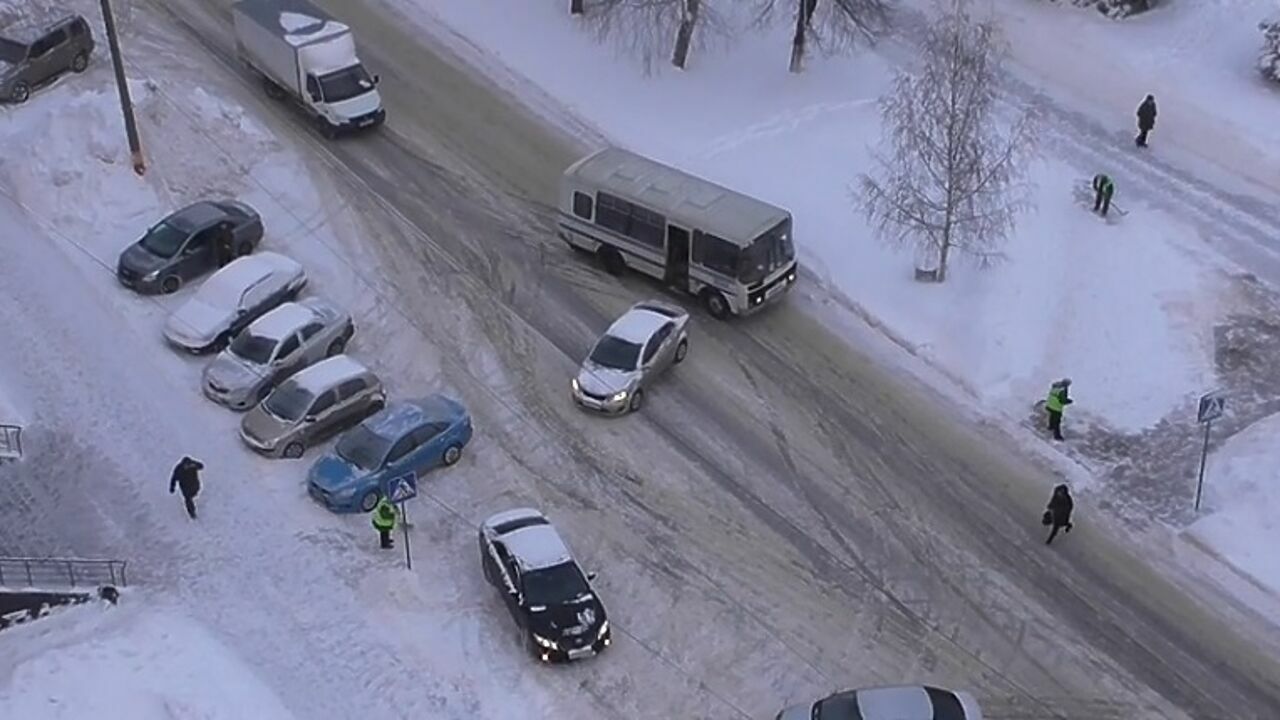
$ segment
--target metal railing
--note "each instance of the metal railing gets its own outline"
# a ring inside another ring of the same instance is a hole
[[[127,562],[118,560],[55,558],[0,557],[0,586],[20,587],[48,587],[65,585],[70,587],[111,585],[127,586]]]
[[[7,424],[0,424],[0,460],[11,459],[20,459],[22,455],[21,435],[22,429],[20,426]]]

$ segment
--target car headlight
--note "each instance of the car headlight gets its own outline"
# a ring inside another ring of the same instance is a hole
[[[155,281],[159,277],[160,271],[159,269],[150,272],[144,275],[142,279],[148,282]]]
[[[580,391],[580,384],[576,377],[571,380],[571,385],[572,389],[575,393]]]
[[[629,392],[624,390],[614,394],[610,399],[611,402],[622,402],[626,400],[628,396]]]
[[[532,636],[535,642],[540,646],[546,649],[554,650],[558,650],[558,644],[554,641],[543,637],[533,632]]]
[[[609,624],[608,620],[602,621],[602,623],[598,631],[596,640],[598,641],[606,635],[609,631]]]

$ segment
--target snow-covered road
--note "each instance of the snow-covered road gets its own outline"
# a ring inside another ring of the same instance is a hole
[[[378,40],[368,59],[382,73],[393,119],[381,135],[325,146],[287,112],[256,97],[252,81],[229,70],[224,4],[184,0],[129,29],[154,57],[180,57],[164,70],[140,60],[161,87],[151,131],[163,126],[172,146],[156,149],[158,195],[241,191],[269,209],[281,230],[266,240],[306,263],[315,287],[357,310],[355,352],[386,376],[393,393],[448,387],[470,405],[480,432],[462,466],[431,481],[413,511],[416,560],[412,574],[375,550],[364,518],[334,518],[306,500],[299,464],[255,459],[236,443],[233,416],[198,397],[196,363],[168,352],[158,336],[164,307],[126,295],[99,261],[126,239],[106,237],[87,256],[62,229],[36,226],[10,203],[0,304],[0,381],[31,428],[31,461],[2,469],[0,549],[16,552],[118,554],[139,565],[138,581],[170,596],[252,667],[297,718],[356,717],[371,710],[399,717],[721,718],[770,716],[780,705],[842,686],[925,680],[975,689],[996,717],[1118,718],[1262,717],[1278,702],[1266,659],[1215,615],[1118,543],[1112,527],[1092,519],[1050,554],[1039,545],[1038,509],[1052,477],[1009,454],[1014,442],[991,427],[966,428],[908,373],[884,369],[879,351],[851,347],[810,314],[833,301],[818,292],[745,323],[723,326],[698,317],[691,359],[655,394],[642,416],[606,423],[575,413],[564,391],[569,370],[610,316],[655,287],[603,277],[552,241],[544,206],[558,173],[579,150],[372,5],[352,25]],[[483,585],[474,556],[474,523],[490,511],[535,502],[556,519],[598,580],[622,638],[604,658],[558,672],[536,667],[522,655],[499,602]],[[184,171],[195,133],[183,143],[182,85],[199,76],[263,123],[299,166],[252,162],[260,148],[235,148],[239,135],[219,135],[200,173]],[[188,452],[210,465],[200,521],[192,525],[164,489],[170,463]],[[299,170],[316,184],[314,206],[294,207]],[[212,52],[192,44],[194,27]]]

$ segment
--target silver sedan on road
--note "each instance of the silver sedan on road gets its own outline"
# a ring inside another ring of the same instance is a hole
[[[354,324],[351,315],[325,299],[311,296],[298,302],[290,302],[275,308],[252,323],[206,366],[202,380],[204,394],[215,402],[237,410],[247,410],[266,396],[274,386],[301,370],[324,358],[341,354],[354,333]]]
[[[636,303],[611,325],[596,343],[571,384],[574,400],[583,407],[608,414],[616,414],[639,410],[643,403],[645,388],[668,367],[683,361],[688,351],[688,313],[680,308],[653,300]]]

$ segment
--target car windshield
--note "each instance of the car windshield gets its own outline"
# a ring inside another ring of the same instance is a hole
[[[360,65],[355,65],[318,78],[324,101],[329,103],[340,102],[366,93],[372,90],[374,86],[372,79],[366,70]]]
[[[642,348],[641,346],[610,335],[604,335],[592,351],[589,360],[603,367],[624,370],[634,370],[637,366],[638,361]]]
[[[285,421],[294,422],[300,420],[312,404],[313,396],[300,386],[294,383],[285,383],[272,392],[264,402],[264,408],[271,414]]]
[[[524,597],[529,606],[557,606],[571,602],[591,592],[591,590],[585,578],[574,562],[566,562],[561,564],[528,572],[522,576]]]
[[[365,425],[358,425],[342,436],[335,449],[339,457],[361,469],[369,471],[379,468],[391,445],[390,441],[370,430]]]
[[[229,349],[235,355],[250,362],[261,365],[269,363],[277,342],[271,339],[254,335],[248,332],[243,332],[235,338]]]
[[[787,219],[759,237],[749,246],[743,249],[740,257],[739,280],[746,284],[750,284],[761,281],[773,272],[791,263],[796,256],[791,236],[791,220]]]
[[[162,258],[171,258],[178,252],[187,237],[187,233],[164,221],[152,227],[142,239],[140,244],[149,252]]]
[[[25,44],[12,40],[0,37],[0,60],[7,63],[16,64],[22,62],[25,58],[27,54],[27,47]]]

